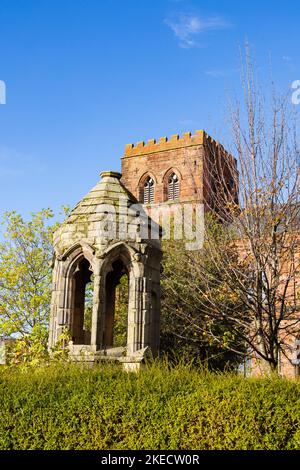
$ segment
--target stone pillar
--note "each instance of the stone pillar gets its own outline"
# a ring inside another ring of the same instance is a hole
[[[94,274],[94,284],[93,307],[92,319],[91,336],[91,345],[93,350],[96,351],[99,347],[99,326],[101,315],[101,276],[98,274]]]
[[[55,257],[52,276],[52,292],[51,297],[50,316],[49,329],[48,348],[49,350],[53,347],[55,343],[56,331],[57,309],[57,282],[59,277],[58,274],[58,262],[56,258]]]
[[[133,353],[150,345],[149,330],[150,323],[149,300],[149,295],[147,289],[148,280],[144,277],[139,277],[134,280],[133,300],[134,304],[130,303],[129,311],[130,315],[129,330],[131,330],[130,340],[128,345],[129,353]]]
[[[63,272],[64,270],[64,262],[60,260],[56,259],[53,274],[53,287],[51,303],[50,329],[49,340],[49,348],[53,347],[57,341],[68,321],[67,306],[66,286],[67,280]]]
[[[135,330],[136,308],[137,299],[136,290],[136,279],[133,274],[133,271],[129,275],[129,283],[128,290],[129,288],[128,296],[129,294],[128,303],[128,312],[127,335],[127,355],[131,355],[135,351],[134,347],[135,339]]]
[[[55,343],[65,328],[71,331],[72,325],[72,316],[71,314],[74,300],[73,296],[74,292],[74,280],[66,275],[65,271],[64,266],[65,261],[59,261],[60,265],[59,274],[60,272],[56,301],[57,299],[56,325]]]

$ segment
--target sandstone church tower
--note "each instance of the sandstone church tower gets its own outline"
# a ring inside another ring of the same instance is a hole
[[[237,201],[237,166],[235,158],[227,152],[222,145],[214,141],[205,131],[201,130],[192,135],[186,132],[181,138],[177,133],[170,138],[162,137],[158,141],[150,140],[146,143],[142,141],[135,145],[131,144],[126,145],[124,155],[122,159],[122,182],[126,187],[143,205],[169,205],[175,203],[183,204],[196,202],[204,204],[206,210],[217,210],[216,205],[220,168],[224,177],[224,183],[234,195]]]

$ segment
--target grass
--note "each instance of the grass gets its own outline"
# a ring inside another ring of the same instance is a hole
[[[0,449],[111,449],[149,449],[153,450],[170,449],[277,449],[300,449],[300,383],[277,378],[251,379],[228,373],[214,373],[182,365],[171,367],[165,362],[158,362],[139,373],[125,373],[118,366],[104,365],[91,368],[75,365],[51,365],[25,370],[18,368],[0,368]]]

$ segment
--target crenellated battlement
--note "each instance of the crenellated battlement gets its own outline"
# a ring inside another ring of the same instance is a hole
[[[221,155],[226,158],[235,159],[224,147],[223,145],[214,139],[206,133],[204,133],[205,135],[205,142],[208,149],[212,155]]]
[[[146,143],[143,141],[138,142],[135,144],[126,144],[125,149],[124,157],[128,157],[141,155],[175,149],[185,147],[197,145],[203,145],[205,136],[205,132],[202,130],[197,130],[193,136],[189,131],[185,133],[181,136],[178,134],[173,135],[169,138],[165,137],[161,137],[159,140],[151,139]]]
[[[175,134],[170,137],[161,137],[159,140],[153,139],[148,140],[148,142],[140,141],[135,144],[127,144],[125,147],[124,158],[171,150],[187,147],[207,144],[215,151],[220,151],[227,154],[223,146],[213,139],[203,130],[197,130],[194,134],[187,132],[180,136],[179,134]]]

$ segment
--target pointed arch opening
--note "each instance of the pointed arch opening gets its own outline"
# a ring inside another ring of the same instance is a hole
[[[180,190],[180,186],[179,179],[176,173],[172,172],[168,177],[167,182],[167,200],[170,201],[177,201],[179,200]]]
[[[140,203],[145,204],[150,204],[154,203],[155,197],[155,181],[153,177],[149,175],[146,175],[146,176],[142,178],[139,184],[139,199]]]
[[[75,263],[72,270],[71,287],[72,294],[71,297],[71,307],[70,332],[73,344],[78,345],[83,344],[88,346],[91,342],[91,333],[92,317],[93,303],[94,281],[94,276],[89,262],[86,258],[82,257]]]
[[[103,339],[103,345],[105,349],[123,347],[127,347],[128,319],[129,291],[129,272],[126,264],[120,257],[112,263],[112,270],[107,273],[105,281],[105,321]]]
[[[176,168],[171,168],[164,174],[163,181],[163,185],[164,201],[177,202],[180,200],[180,195],[181,183],[182,177],[180,171]]]

